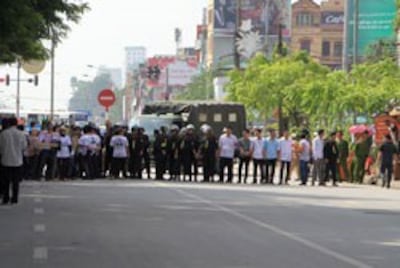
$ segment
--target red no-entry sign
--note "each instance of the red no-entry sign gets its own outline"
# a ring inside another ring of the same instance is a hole
[[[114,93],[111,89],[104,89],[99,93],[98,97],[98,101],[101,106],[105,107],[106,111],[108,111],[111,106],[115,103],[116,99],[116,97]]]

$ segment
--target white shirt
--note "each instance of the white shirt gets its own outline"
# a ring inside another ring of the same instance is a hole
[[[19,167],[23,165],[23,155],[24,151],[27,147],[27,140],[26,135],[15,127],[10,127],[0,133],[0,146],[1,164],[6,167]]]
[[[323,151],[324,146],[324,142],[320,137],[316,137],[315,139],[314,137],[312,144],[312,148],[313,158],[316,160],[322,159],[324,158]]]
[[[236,137],[233,135],[228,136],[225,134],[219,138],[220,157],[233,159],[234,158],[235,150],[236,149],[238,145],[238,141]]]
[[[311,153],[310,144],[308,140],[304,139],[303,138],[300,142],[300,145],[302,149],[302,152],[300,154],[299,159],[303,161],[310,161],[311,158],[310,153]]]
[[[280,161],[290,162],[292,159],[292,148],[293,142],[291,139],[287,139],[283,138],[279,141]]]
[[[60,142],[60,148],[57,152],[57,158],[68,158],[71,156],[70,147],[72,145],[71,138],[68,136],[60,136],[59,140]]]
[[[129,143],[127,138],[125,136],[121,135],[116,135],[112,137],[110,142],[110,146],[113,147],[113,157],[116,158],[126,158],[128,157],[127,150],[128,146],[129,148]]]
[[[98,153],[98,149],[101,145],[101,139],[98,135],[94,133],[95,134],[88,134],[89,143],[88,148],[89,153],[93,155]]]
[[[256,139],[252,139],[251,144],[251,148],[253,152],[253,159],[260,160],[264,159],[264,139],[262,138],[254,138]]]
[[[80,137],[78,142],[79,146],[78,150],[79,154],[84,156],[87,155],[88,149],[89,143],[90,145],[90,138],[88,134],[85,134]]]

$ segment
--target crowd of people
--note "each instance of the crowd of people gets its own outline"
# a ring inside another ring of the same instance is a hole
[[[274,129],[268,130],[268,138],[264,137],[264,130],[260,128],[245,129],[240,138],[236,137],[229,126],[225,127],[222,135],[217,137],[213,129],[205,124],[197,131],[192,124],[180,129],[176,126],[164,126],[154,132],[152,138],[140,127],[129,128],[122,126],[114,126],[107,121],[105,133],[90,124],[82,128],[74,126],[54,125],[50,123],[43,124],[40,130],[33,127],[27,133],[22,126],[18,126],[15,117],[3,121],[0,136],[1,176],[1,193],[4,203],[18,203],[18,187],[20,180],[53,180],[110,178],[114,179],[121,178],[142,179],[145,173],[148,179],[179,181],[234,183],[234,163],[238,163],[237,169],[238,183],[273,184],[288,184],[290,180],[299,180],[302,186],[309,184],[324,186],[331,180],[333,186],[337,186],[340,180],[362,183],[365,172],[365,165],[371,149],[371,138],[367,132],[359,134],[351,147],[345,139],[343,131],[331,132],[327,138],[324,130],[320,130],[311,137],[306,129],[296,136],[285,130],[280,138]],[[394,161],[397,156],[397,150],[389,134],[379,150],[379,157],[382,163],[380,172],[385,175],[384,186],[390,187]],[[152,179],[152,166],[155,166],[155,177]],[[12,185],[12,197],[9,196],[10,184]],[[277,167],[280,173],[275,176]],[[351,165],[348,161],[351,155]]]

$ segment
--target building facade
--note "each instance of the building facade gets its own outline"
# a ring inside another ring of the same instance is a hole
[[[308,52],[313,58],[322,64],[334,69],[338,69],[342,68],[343,55],[344,25],[345,19],[344,14],[345,0],[329,0],[321,1],[320,5],[312,0],[299,0],[292,5],[292,35],[290,47],[292,51],[299,51],[303,50]]]
[[[125,86],[124,111],[123,118],[128,121],[129,121],[132,116],[134,107],[136,106],[137,100],[137,96],[138,86],[140,83],[139,78],[140,68],[145,64],[146,60],[146,48],[141,46],[132,46],[125,48]]]
[[[137,46],[134,46],[130,47],[126,47],[125,50],[125,63],[126,71],[132,70],[136,70],[139,68],[140,64],[144,64],[146,61],[146,49],[145,47]]]
[[[320,63],[329,67],[333,69],[341,69],[343,65],[343,55],[344,25],[345,19],[344,10],[345,0],[330,0],[321,2],[321,59]]]
[[[308,52],[312,57],[318,61],[322,60],[321,59],[321,29],[320,25],[321,19],[321,11],[320,7],[317,3],[312,0],[299,0],[292,5],[292,19],[291,42],[290,47],[292,51],[300,51],[302,50]]]

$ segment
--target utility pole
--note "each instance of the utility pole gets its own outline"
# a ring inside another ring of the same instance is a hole
[[[354,2],[354,16],[353,14],[354,19],[353,38],[353,64],[354,66],[357,65],[358,61],[358,47],[359,29],[359,0],[353,0]]]
[[[17,61],[17,84],[16,101],[16,117],[19,118],[20,118],[20,79],[21,65],[21,61],[19,58]]]
[[[348,9],[350,0],[345,0],[344,3],[345,7],[344,8],[344,19],[345,17],[344,24],[344,33],[343,38],[344,42],[343,42],[342,69],[347,73],[349,69],[349,35],[349,25],[348,20],[350,16],[349,15],[349,11]]]
[[[234,61],[235,67],[236,69],[240,70],[241,66],[239,65],[241,65],[240,60],[241,62],[240,55],[238,52],[236,45],[236,40],[239,36],[239,32],[241,21],[241,0],[236,0],[236,16],[235,31],[233,41],[234,57]]]
[[[166,70],[165,75],[166,73],[165,84],[165,101],[169,101],[170,97],[169,94],[170,96],[169,83],[169,68],[170,67],[166,66]]]
[[[53,121],[54,119],[54,108],[55,82],[55,40],[54,31],[51,29],[51,72],[50,99],[50,121]]]
[[[279,129],[279,136],[281,136],[282,135],[284,130],[283,121],[283,97],[281,93],[282,92],[279,92],[278,101],[278,109]],[[283,35],[282,30],[283,32],[283,27],[282,23],[279,24],[278,41],[278,54],[282,57],[284,56],[283,49]]]

